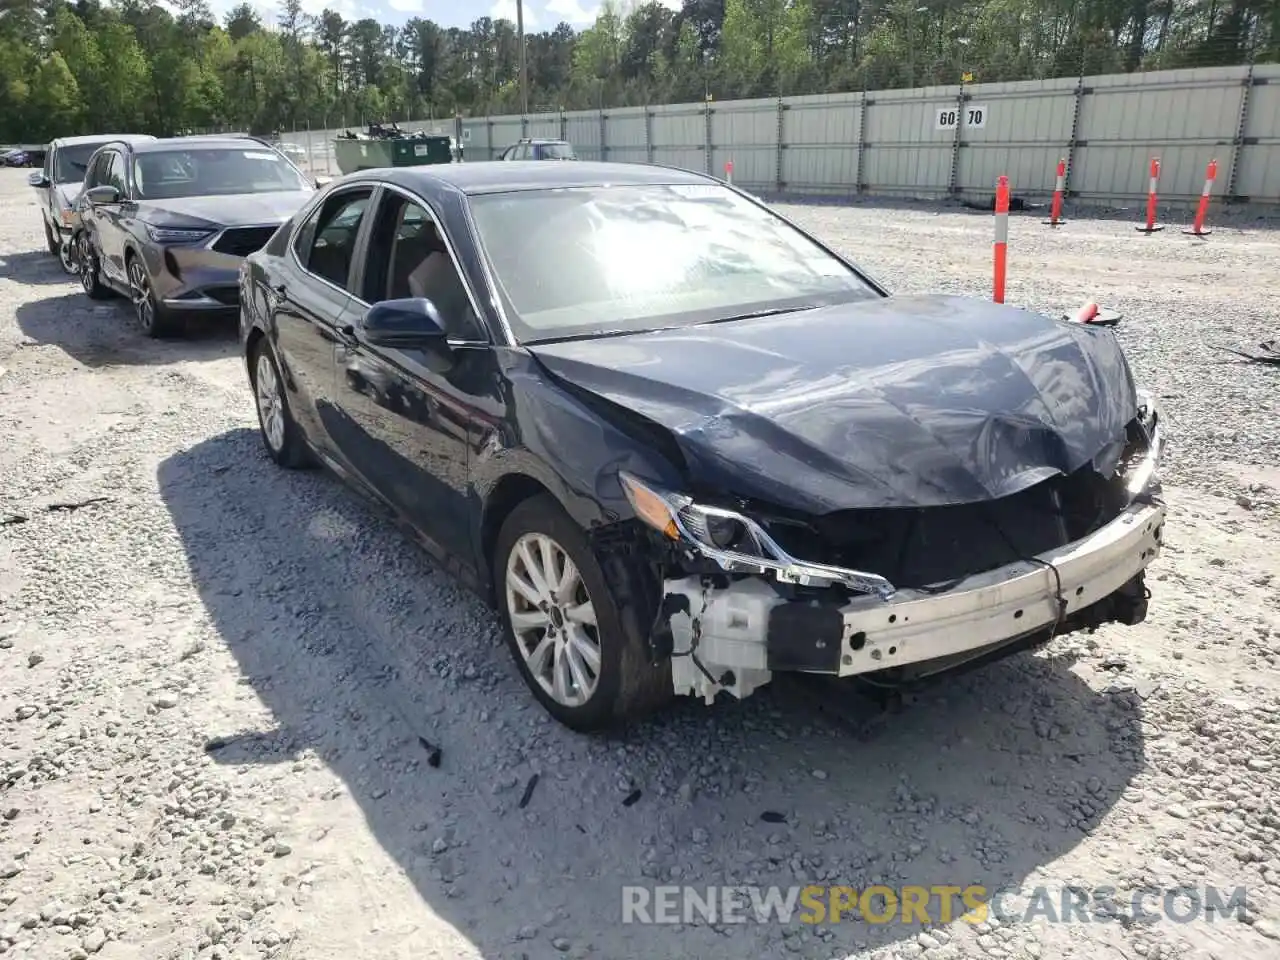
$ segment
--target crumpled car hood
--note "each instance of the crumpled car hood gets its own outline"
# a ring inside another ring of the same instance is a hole
[[[996,499],[1093,462],[1105,472],[1114,468],[1127,424],[1137,415],[1137,399],[1130,369],[1112,332],[979,300],[948,296],[897,296],[758,319],[615,337],[530,346],[530,350],[555,377],[659,423],[673,436],[686,460],[693,488],[751,498],[811,513],[857,508],[938,506]]]
[[[266,224],[285,221],[314,195],[312,191],[276,191],[259,193],[145,200],[139,202],[140,216],[149,222],[167,226],[233,226]]]

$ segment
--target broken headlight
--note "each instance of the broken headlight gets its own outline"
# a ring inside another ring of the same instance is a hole
[[[1163,452],[1164,442],[1159,405],[1154,395],[1145,390],[1137,390],[1138,407],[1135,425],[1141,435],[1137,450],[1121,464],[1120,475],[1125,485],[1126,492],[1132,499],[1147,493],[1157,492],[1159,488],[1158,470]]]
[[[762,526],[744,514],[723,508],[697,503],[689,496],[662,489],[625,472],[620,472],[619,477],[624,492],[638,518],[665,538],[714,562],[727,572],[773,574],[780,582],[812,586],[843,585],[858,592],[876,594],[887,600],[896,590],[889,581],[879,575],[798,560],[787,553]]]

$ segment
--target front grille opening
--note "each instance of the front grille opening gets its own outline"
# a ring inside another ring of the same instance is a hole
[[[234,256],[244,257],[264,247],[276,231],[277,227],[245,227],[226,229],[214,244],[212,250]]]
[[[221,287],[207,288],[202,292],[211,299],[228,306],[237,306],[239,303],[239,293],[238,288],[233,286],[229,287]]]
[[[1086,466],[1073,474],[1051,478],[1009,497],[977,503],[923,508],[887,508],[833,512],[808,525],[769,523],[769,533],[796,558],[882,574],[899,588],[919,588],[949,583],[1031,557],[1089,535],[1119,515],[1126,506],[1121,484]]]

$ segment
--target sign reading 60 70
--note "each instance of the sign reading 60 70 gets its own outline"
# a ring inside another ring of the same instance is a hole
[[[983,128],[987,121],[988,110],[986,105],[966,105],[962,108],[955,106],[939,107],[934,110],[935,129],[940,130],[954,129],[961,121],[966,128]]]

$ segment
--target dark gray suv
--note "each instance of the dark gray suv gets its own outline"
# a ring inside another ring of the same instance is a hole
[[[90,298],[101,299],[116,293],[130,297],[143,332],[154,337],[163,336],[191,312],[238,313],[238,272],[244,256],[263,247],[279,227],[314,194],[315,184],[280,151],[263,141],[247,137],[182,137],[139,142],[118,141],[101,148],[93,157],[85,177],[76,240],[76,258],[82,286]]]

